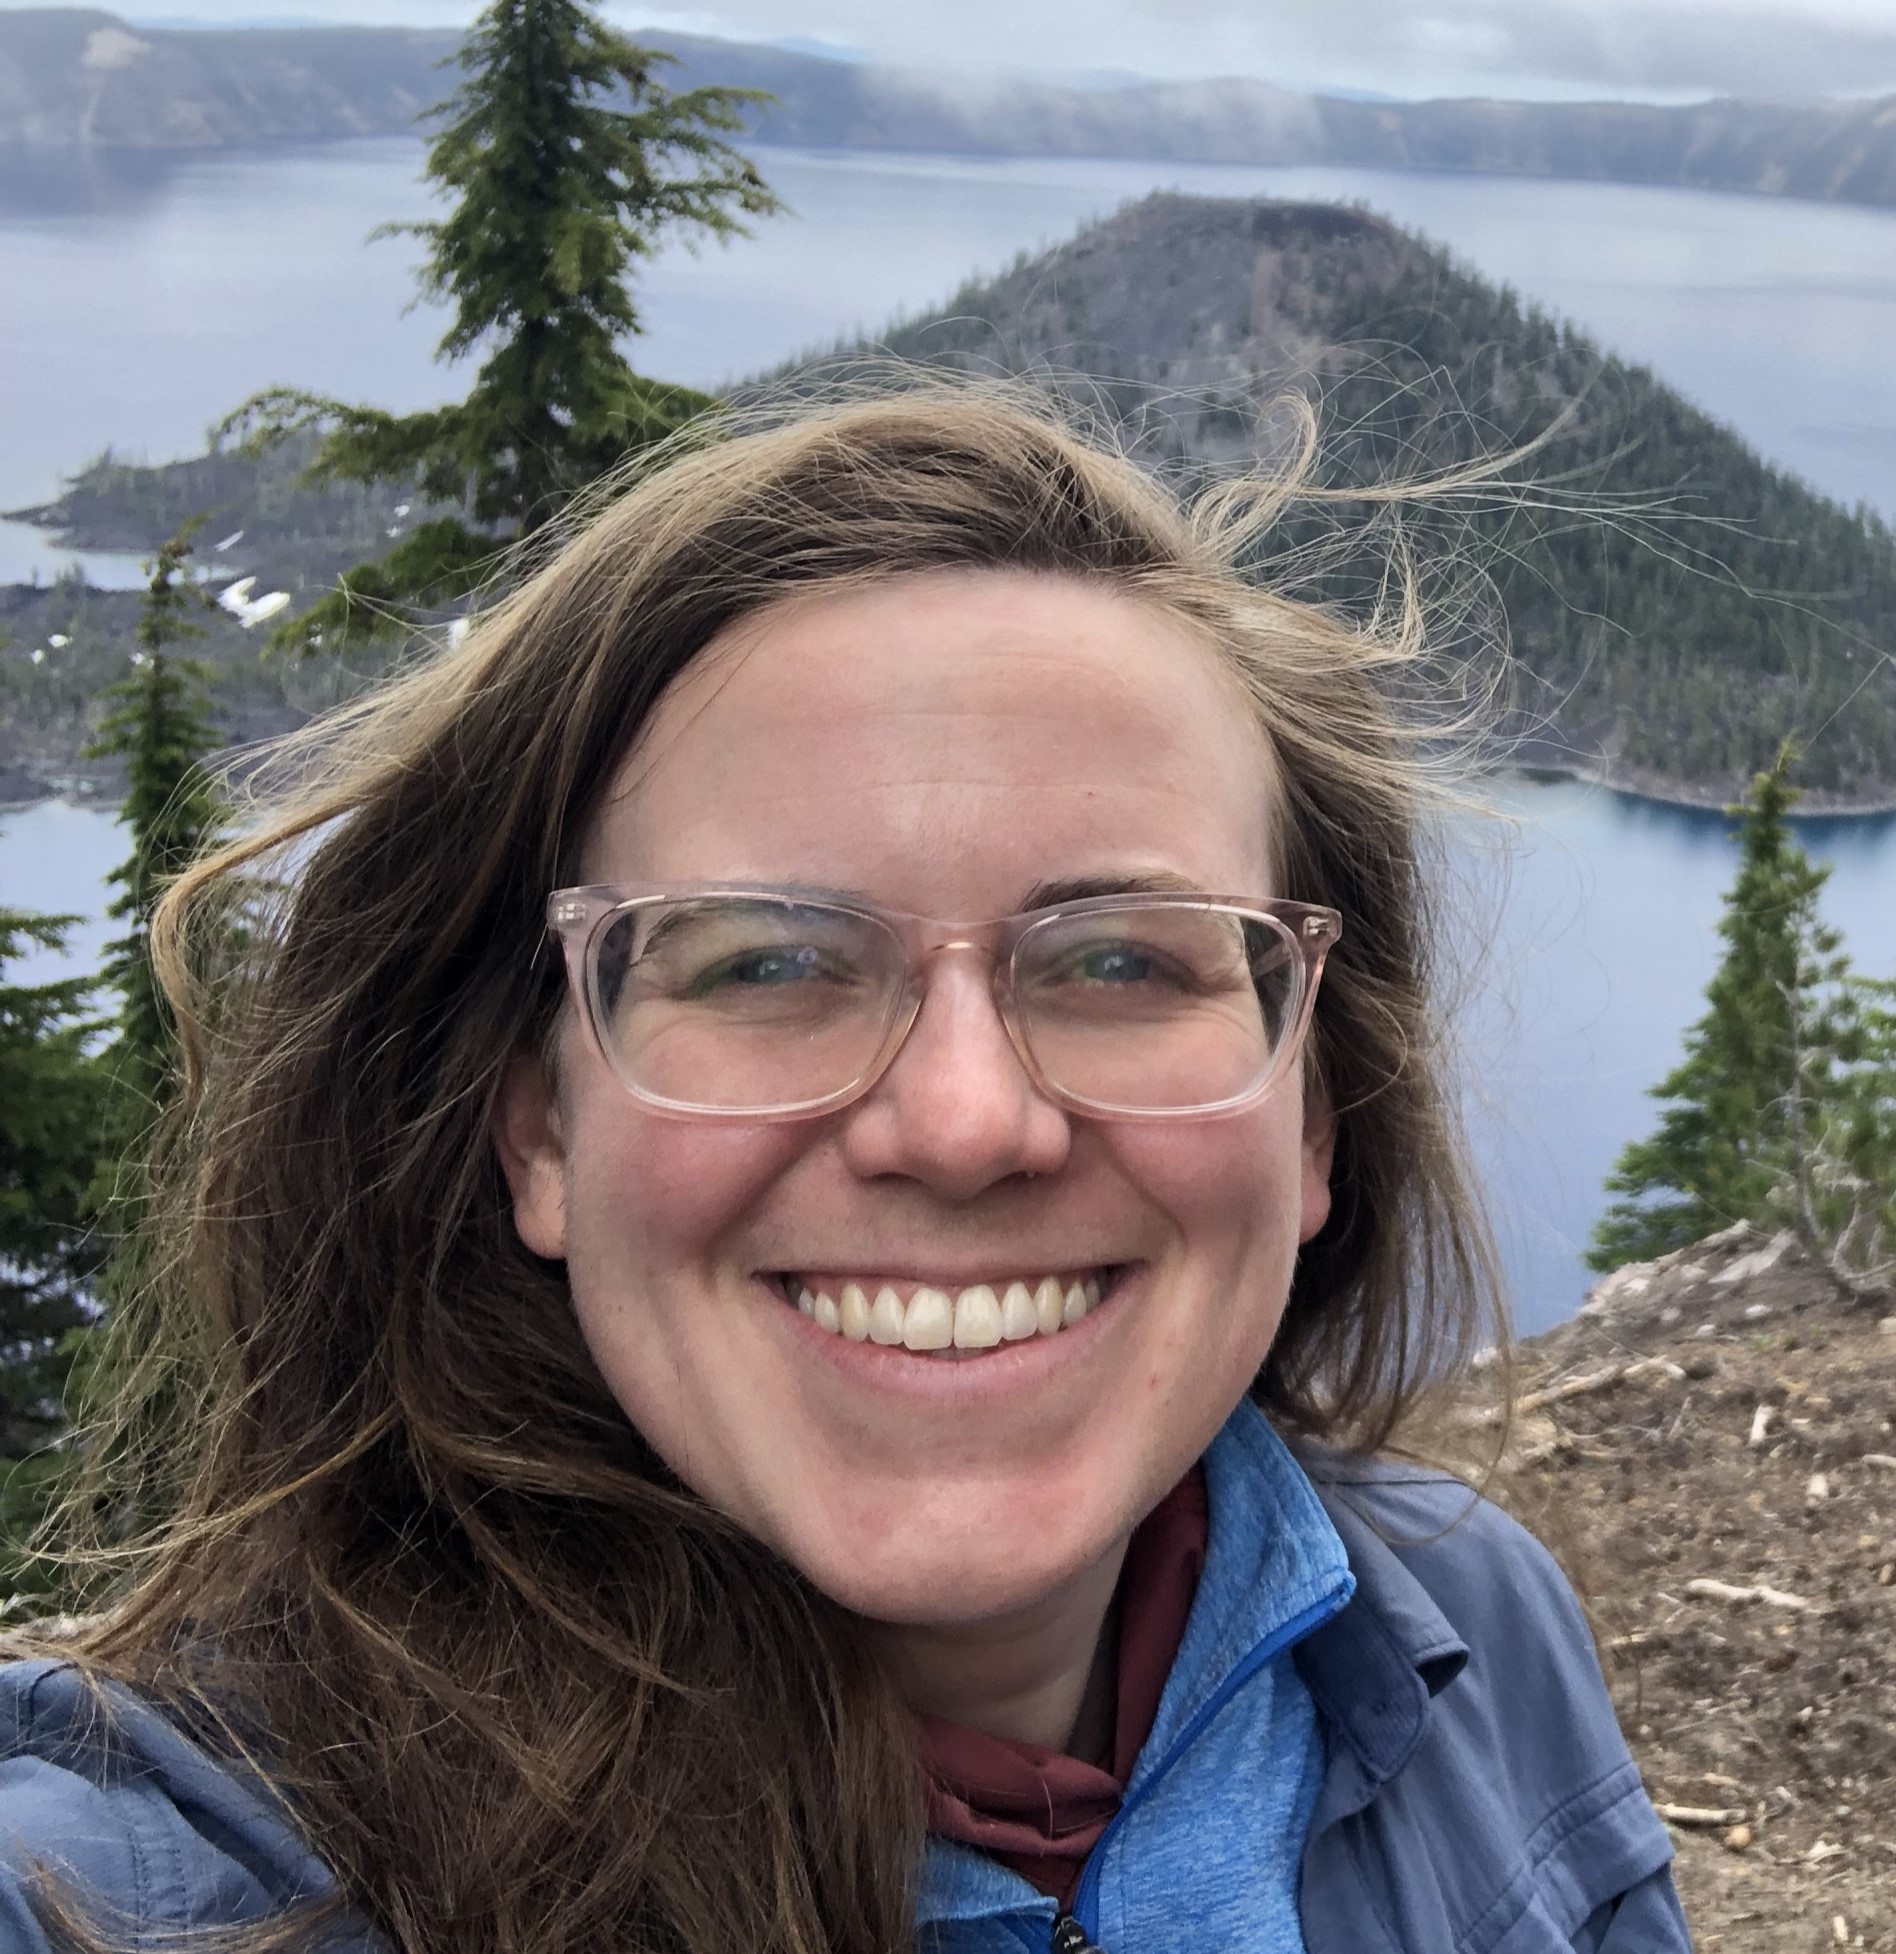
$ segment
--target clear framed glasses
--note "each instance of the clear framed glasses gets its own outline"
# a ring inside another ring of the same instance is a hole
[[[547,925],[562,946],[570,986],[597,1049],[627,1090],[655,1110],[686,1117],[782,1121],[828,1114],[868,1092],[895,1057],[924,1005],[927,965],[938,956],[968,953],[988,960],[997,1013],[1024,1068],[1045,1095],[1080,1113],[1126,1118],[1209,1117],[1242,1111],[1279,1079],[1306,1035],[1325,957],[1343,931],[1338,911],[1296,902],[1168,892],[1097,896],[981,923],[944,922],[853,901],[762,887],[627,885],[562,888],[548,897]]]

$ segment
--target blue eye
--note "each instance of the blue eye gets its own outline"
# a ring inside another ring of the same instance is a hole
[[[1154,975],[1153,959],[1150,953],[1128,944],[1103,944],[1090,949],[1075,961],[1075,974],[1089,982],[1115,986],[1144,983]]]
[[[697,975],[690,986],[690,995],[703,995],[715,989],[732,985],[765,988],[783,987],[804,983],[822,974],[823,954],[813,945],[761,948],[725,958]]]

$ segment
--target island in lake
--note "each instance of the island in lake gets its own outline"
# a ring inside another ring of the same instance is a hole
[[[1593,775],[1633,791],[1714,805],[1730,801],[1787,736],[1800,742],[1811,810],[1896,805],[1896,539],[1874,514],[1843,509],[1777,469],[1655,377],[1369,211],[1321,204],[1153,196],[860,345],[756,383],[783,391],[830,384],[886,357],[1026,379],[1076,395],[1152,466],[1188,483],[1279,466],[1296,426],[1287,399],[1308,401],[1322,430],[1324,501],[1289,511],[1264,548],[1305,593],[1365,614],[1383,599],[1392,522],[1427,572],[1449,678],[1477,703],[1492,749],[1516,762]],[[148,550],[200,512],[209,560],[307,601],[430,509],[412,490],[302,484],[303,449],[257,458],[225,451],[151,468],[100,457],[50,506],[20,513],[79,549]],[[139,594],[96,590],[77,579],[0,589],[0,637],[17,648],[65,639],[56,660],[0,659],[0,801],[115,783],[82,749],[133,644]],[[233,743],[284,730],[371,680],[381,667],[324,656],[258,658],[258,636],[211,611],[196,650],[217,672],[217,711]],[[1429,489],[1473,466],[1490,478],[1474,490]],[[1393,508],[1370,498],[1393,483],[1421,491]],[[1439,699],[1443,668],[1424,675]]]

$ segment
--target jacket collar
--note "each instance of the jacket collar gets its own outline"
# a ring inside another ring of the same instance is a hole
[[[1208,1702],[1264,1648],[1286,1645],[1313,1616],[1331,1617],[1347,1603],[1353,1586],[1347,1550],[1302,1466],[1255,1405],[1247,1400],[1237,1406],[1204,1455],[1210,1521],[1206,1564],[1152,1730],[1130,1777],[1129,1792],[1162,1765]]]
[[[1404,1564],[1393,1544],[1363,1510],[1362,1492],[1383,1480],[1413,1477],[1402,1468],[1349,1461],[1312,1449],[1303,1456],[1312,1484],[1344,1546],[1356,1585],[1352,1601],[1298,1645],[1295,1660],[1321,1716],[1354,1758],[1359,1771],[1347,1774],[1362,1801],[1401,1770],[1422,1740],[1432,1698],[1457,1677],[1469,1658],[1468,1646],[1424,1586]],[[1322,1804],[1343,1803],[1346,1789],[1333,1773]],[[1342,1814],[1319,1809],[1317,1823]]]

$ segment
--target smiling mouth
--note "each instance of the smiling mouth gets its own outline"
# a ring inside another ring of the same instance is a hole
[[[772,1280],[782,1296],[825,1333],[841,1338],[950,1359],[979,1354],[1005,1345],[1054,1336],[1084,1320],[1111,1292],[1124,1269],[1109,1266],[967,1286],[954,1291],[930,1285],[782,1274]]]

